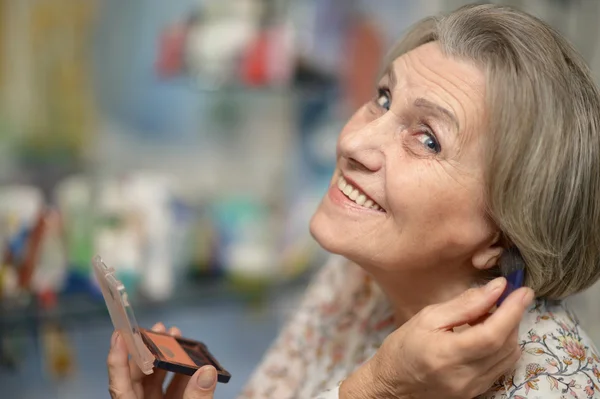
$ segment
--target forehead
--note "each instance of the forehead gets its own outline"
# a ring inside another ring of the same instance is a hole
[[[392,93],[397,95],[411,103],[418,98],[424,98],[430,102],[446,109],[454,114],[459,123],[461,133],[471,133],[480,127],[484,117],[485,99],[485,76],[482,70],[473,62],[445,55],[436,41],[421,46],[395,59],[388,68]]]

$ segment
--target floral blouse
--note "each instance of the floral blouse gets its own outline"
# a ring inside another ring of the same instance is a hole
[[[274,343],[238,399],[338,399],[338,387],[341,382],[375,353],[387,335],[394,330],[392,308],[380,289],[359,267],[336,255],[318,273],[308,288],[298,309]],[[568,398],[600,398],[600,360],[593,344],[581,329],[575,316],[560,302],[536,301],[525,315],[520,327],[520,343],[522,355],[513,372],[500,378],[486,394],[481,399]]]

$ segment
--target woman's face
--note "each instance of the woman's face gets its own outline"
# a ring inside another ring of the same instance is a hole
[[[484,99],[485,81],[483,72],[472,63],[444,56],[437,43],[428,43],[396,59],[380,82],[372,100],[356,112],[340,134],[337,145],[337,169],[333,176],[330,188],[311,221],[311,233],[325,249],[344,256],[364,266],[387,270],[435,268],[441,266],[469,267],[480,252],[486,253],[494,243],[495,231],[485,216],[483,175]]]

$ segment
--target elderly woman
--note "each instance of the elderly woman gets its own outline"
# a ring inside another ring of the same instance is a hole
[[[600,95],[583,61],[567,41],[543,22],[510,8],[489,5],[464,7],[446,16],[420,21],[397,46],[371,100],[355,113],[338,138],[338,164],[329,189],[311,222],[311,231],[318,243],[337,256],[318,273],[299,309],[275,343],[241,395],[245,398],[422,398],[525,398],[600,397],[600,357],[576,320],[559,300],[593,285],[600,273],[600,205]],[[163,397],[161,374],[144,377],[134,367],[128,368],[126,348],[116,333],[108,360],[112,395],[121,398]],[[507,284],[497,275],[500,255],[509,248],[520,254],[526,266],[526,287],[514,292],[493,312],[493,306]],[[214,368],[204,367],[189,380],[176,376],[164,395],[168,398],[211,398],[216,384]]]

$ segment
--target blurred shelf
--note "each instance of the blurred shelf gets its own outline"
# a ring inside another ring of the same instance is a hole
[[[243,96],[247,95],[258,96],[301,96],[321,95],[329,92],[336,86],[336,81],[334,78],[304,81],[291,83],[256,85],[233,82],[222,84],[211,84],[208,81],[196,80],[192,77],[186,76],[177,76],[162,79],[162,83],[174,87],[187,88],[200,95],[212,95],[216,94],[226,96]]]
[[[151,301],[140,296],[133,297],[131,301],[136,316],[142,316],[146,313],[173,308],[219,306],[231,304],[246,305],[272,301],[294,289],[301,289],[307,285],[312,273],[308,272],[292,280],[263,286],[260,293],[239,288],[229,281],[219,278],[191,281],[177,287],[170,299],[161,302]],[[95,323],[106,323],[109,318],[108,312],[102,297],[87,293],[74,293],[59,296],[56,306],[50,310],[44,309],[37,300],[33,299],[27,305],[19,306],[9,306],[0,302],[0,334],[23,329],[35,329],[42,324],[49,321],[55,321],[64,326]]]

